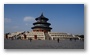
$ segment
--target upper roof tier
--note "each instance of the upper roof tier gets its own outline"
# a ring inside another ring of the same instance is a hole
[[[40,16],[34,20],[41,20],[42,19],[48,21],[49,19],[43,16],[43,12],[41,15],[42,16]]]

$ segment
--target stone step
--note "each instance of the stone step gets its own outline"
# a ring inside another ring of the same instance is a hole
[[[51,38],[48,33],[44,33],[45,37],[45,40],[51,40]]]

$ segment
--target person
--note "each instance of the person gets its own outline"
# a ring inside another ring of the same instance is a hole
[[[55,40],[55,38],[52,39]]]
[[[72,41],[72,38],[70,38],[70,41]]]
[[[8,34],[5,34],[6,39],[8,39]]]
[[[30,42],[32,41],[31,37],[30,40],[29,38]]]
[[[50,38],[49,39],[50,41]]]
[[[59,37],[57,40],[58,44],[59,42]]]
[[[74,40],[76,41],[76,37]]]

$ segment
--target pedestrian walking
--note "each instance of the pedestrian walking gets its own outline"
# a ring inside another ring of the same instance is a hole
[[[31,37],[30,40],[29,38],[30,42],[32,41]]]
[[[57,40],[58,44],[59,42],[59,37]]]

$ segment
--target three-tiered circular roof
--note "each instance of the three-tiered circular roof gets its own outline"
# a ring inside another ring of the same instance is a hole
[[[51,24],[47,22],[49,19],[43,16],[43,12],[40,17],[39,17],[34,20],[39,20],[37,22],[33,23],[34,27],[31,27],[32,29],[37,28],[50,29],[51,30],[53,28],[49,27]],[[44,22],[42,22],[43,19]]]

